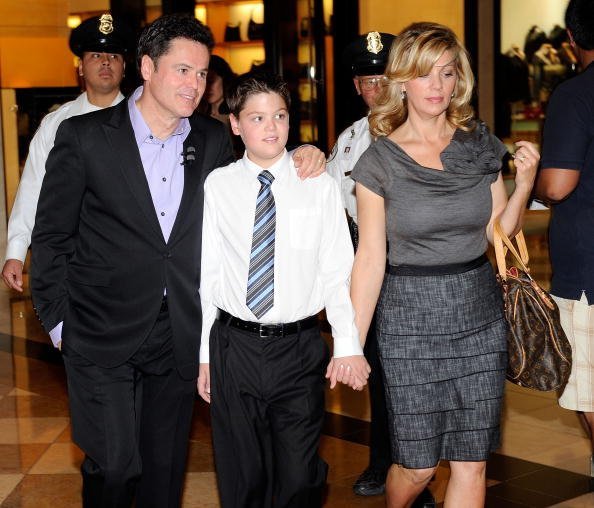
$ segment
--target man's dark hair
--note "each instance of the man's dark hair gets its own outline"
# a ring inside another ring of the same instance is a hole
[[[585,50],[594,50],[594,0],[570,0],[565,13],[565,20],[566,28],[570,31],[574,41],[581,48]]]
[[[284,100],[286,109],[289,110],[291,101],[287,83],[278,75],[264,71],[257,71],[244,74],[235,79],[230,88],[226,97],[226,101],[230,111],[237,118],[250,96],[262,93],[276,93]]]
[[[159,17],[152,23],[144,28],[140,35],[137,48],[137,65],[140,70],[141,60],[144,55],[149,56],[156,66],[159,58],[169,51],[171,43],[174,39],[181,38],[188,39],[205,45],[210,52],[214,46],[214,40],[210,29],[192,16],[184,14],[172,14]]]

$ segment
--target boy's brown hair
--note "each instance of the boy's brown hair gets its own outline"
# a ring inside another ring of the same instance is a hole
[[[287,83],[279,76],[270,72],[260,71],[246,73],[240,76],[232,83],[226,95],[226,101],[231,114],[238,118],[240,113],[243,109],[249,97],[261,93],[276,93],[283,99],[286,109],[289,110],[291,101]]]

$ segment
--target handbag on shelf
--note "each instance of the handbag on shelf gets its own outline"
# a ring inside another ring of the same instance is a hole
[[[248,40],[260,40],[264,39],[264,23],[258,23],[253,20],[253,10],[250,15],[250,19],[248,23]]]
[[[250,72],[256,72],[260,71],[265,70],[266,65],[266,61],[264,60],[252,60],[249,73]]]
[[[233,24],[227,23],[225,28],[224,39],[225,42],[236,42],[241,40],[240,35],[240,28],[241,22],[237,22],[239,23]]]
[[[300,20],[300,37],[305,38],[309,37],[312,21],[310,17],[305,17]]]
[[[497,222],[494,227],[494,245],[498,270],[497,277],[503,291],[505,317],[509,326],[507,338],[508,360],[506,375],[508,380],[520,386],[541,391],[549,391],[561,388],[566,384],[571,371],[572,353],[570,344],[561,326],[558,307],[552,298],[530,275],[528,265],[529,258],[524,236],[521,230],[515,237],[516,248]],[[510,266],[506,266],[506,256],[509,251],[512,255],[515,263]]]

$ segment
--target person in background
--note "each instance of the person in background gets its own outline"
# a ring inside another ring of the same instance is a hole
[[[85,20],[71,32],[69,42],[70,49],[79,58],[78,73],[84,84],[85,91],[74,100],[64,104],[44,117],[29,146],[29,151],[20,181],[8,224],[7,247],[2,275],[5,285],[19,292],[23,292],[23,267],[31,239],[38,199],[45,171],[45,164],[49,153],[53,145],[57,130],[62,121],[68,118],[118,104],[124,97],[120,91],[120,84],[124,76],[125,66],[124,56],[131,47],[130,30],[119,21],[108,13]]]
[[[352,175],[356,182],[359,240],[352,275],[351,292],[358,328],[363,337],[367,334],[377,302],[377,340],[386,389],[390,419],[393,464],[386,480],[386,504],[391,508],[409,507],[429,482],[441,460],[449,460],[451,474],[445,495],[445,507],[483,507],[485,498],[487,457],[499,444],[499,430],[507,354],[506,341],[507,328],[503,313],[501,291],[485,253],[497,220],[509,236],[518,232],[532,188],[539,157],[532,143],[517,141],[515,191],[508,199],[500,170],[506,147],[475,118],[471,105],[474,81],[466,51],[450,29],[435,23],[415,23],[396,36],[385,71],[387,81],[370,115],[370,133],[378,138],[358,160]]]
[[[351,71],[354,86],[357,92],[369,110],[373,107],[386,79],[383,73],[394,37],[392,34],[373,31],[359,37],[348,45],[345,49],[342,57],[343,65],[348,66]],[[357,211],[354,180],[350,176],[355,165],[362,153],[368,148],[372,141],[369,126],[368,114],[354,123],[340,134],[332,150],[327,162],[327,172],[336,179],[341,189],[342,197],[349,221],[352,221],[351,230],[353,241],[356,248],[356,233]],[[380,431],[380,436],[388,434]],[[366,348],[372,344],[366,342]],[[382,390],[380,382],[379,389]]]
[[[199,107],[200,111],[224,123],[229,127],[229,109],[225,101],[225,94],[231,84],[232,81],[236,76],[227,62],[221,57],[217,55],[212,55],[210,61],[206,87],[203,99]]]
[[[225,95],[236,76],[227,62],[221,57],[217,55],[212,55],[209,66],[206,89],[202,100],[199,106],[199,111],[220,121],[228,127],[231,134],[232,134],[229,119],[229,109],[225,100]],[[233,151],[237,160],[243,156],[244,146],[240,136],[232,135]]]
[[[374,320],[368,332],[364,351],[371,368],[369,380],[369,391],[371,414],[369,457],[369,465],[353,484],[353,489],[356,494],[363,496],[379,495],[384,493],[387,473],[392,463],[389,441],[388,417],[381,368],[377,348]],[[372,108],[386,81],[384,70],[395,35],[373,31],[359,37],[348,45],[343,54],[343,64],[350,68],[353,78],[353,83],[357,92],[361,97],[368,109]],[[362,153],[368,148],[372,141],[369,126],[368,114],[355,122],[341,133],[332,151],[327,163],[327,172],[336,179],[341,188],[343,204],[346,210],[353,243],[356,249],[358,235],[357,230],[357,206],[355,192],[355,182],[351,177],[351,172]],[[429,489],[425,489],[416,503],[420,506],[434,501]]]
[[[559,307],[562,326],[572,346],[573,361],[571,375],[559,399],[559,404],[564,408],[580,412],[587,425],[594,450],[594,334],[594,217],[592,210],[594,199],[594,0],[571,0],[566,8],[565,21],[570,42],[581,68],[581,73],[557,86],[549,100],[543,133],[542,162],[535,188],[536,197],[553,206],[549,232],[550,252],[552,271],[551,293]],[[590,474],[594,477],[594,456],[590,462]]]

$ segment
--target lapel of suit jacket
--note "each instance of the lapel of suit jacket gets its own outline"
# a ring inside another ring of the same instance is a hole
[[[109,141],[120,164],[120,169],[138,204],[154,232],[164,241],[163,234],[155,210],[148,183],[134,134],[128,111],[127,99],[123,99],[120,104],[116,106],[110,119],[104,126],[104,130]]]
[[[203,166],[204,158],[204,143],[205,145],[204,131],[199,129],[191,122],[191,130],[184,143],[184,154],[186,154],[186,163],[184,166],[184,187],[181,201],[168,242],[170,244],[175,241],[176,237],[184,231],[184,226],[191,222],[185,220],[191,209],[196,199],[201,199],[203,191],[202,186],[204,182],[204,171],[201,170]],[[194,155],[193,159],[187,155]]]

